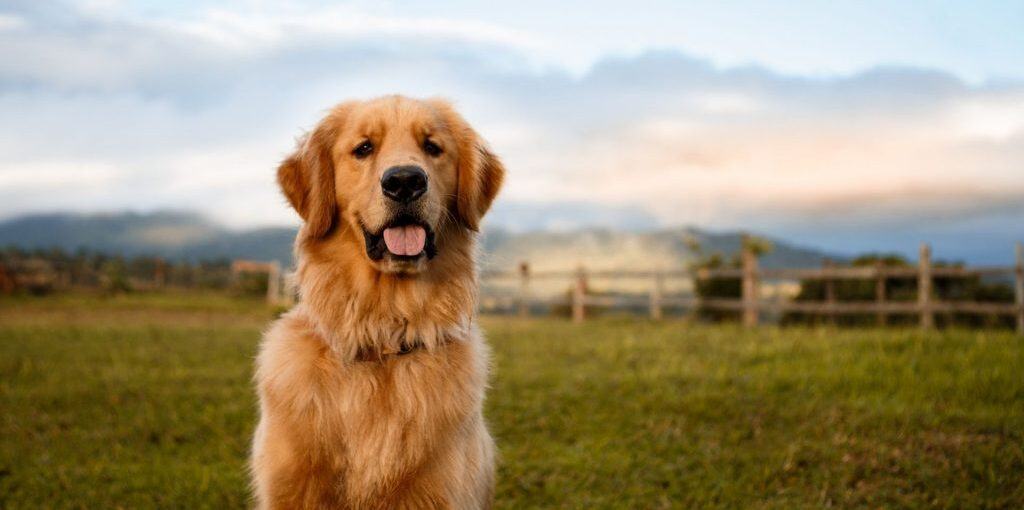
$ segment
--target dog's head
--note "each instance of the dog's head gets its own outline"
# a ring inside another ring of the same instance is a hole
[[[481,219],[495,197],[503,179],[504,169],[497,157],[488,150],[474,130],[443,100],[416,100],[399,96],[389,96],[365,102],[348,102],[335,107],[312,132],[300,139],[297,150],[282,163],[278,170],[278,181],[286,197],[305,222],[300,237],[313,242],[329,238],[335,232],[348,230],[360,239],[363,254],[371,265],[381,272],[415,275],[429,267],[429,261],[444,250],[446,237],[455,229],[477,230]]]

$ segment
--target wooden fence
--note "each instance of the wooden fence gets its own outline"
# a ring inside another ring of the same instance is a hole
[[[574,322],[584,322],[590,307],[646,306],[652,319],[662,319],[664,308],[670,306],[693,310],[700,309],[738,312],[743,324],[749,327],[758,326],[765,311],[777,314],[793,312],[834,317],[840,314],[875,314],[879,324],[885,324],[890,314],[918,314],[920,326],[925,329],[935,328],[935,314],[948,313],[1014,316],[1018,333],[1024,334],[1024,247],[1019,243],[1016,248],[1016,263],[1012,266],[949,267],[933,265],[930,246],[921,244],[917,267],[895,267],[879,264],[865,267],[841,267],[828,263],[819,268],[793,269],[760,269],[756,254],[746,247],[741,254],[741,267],[733,268],[668,271],[588,271],[582,266],[574,271],[533,272],[527,262],[520,263],[517,271],[484,271],[481,276],[483,282],[519,278],[519,283],[515,306],[520,317],[529,315],[531,304],[568,305]],[[933,295],[933,282],[936,277],[1013,277],[1015,302],[939,301]],[[677,297],[665,296],[664,283],[667,279],[688,279],[695,282],[712,278],[740,279],[742,296],[738,299],[703,299],[696,295]],[[824,301],[812,302],[761,298],[761,287],[764,280],[818,280],[823,282],[825,293]],[[588,280],[594,278],[607,279],[646,279],[651,281],[645,303],[638,301],[637,297],[594,295],[588,293]],[[843,280],[875,280],[875,301],[840,301],[836,299],[835,282]],[[558,278],[573,283],[568,298],[538,299],[531,297],[531,282]],[[917,301],[889,301],[886,295],[886,280],[896,278],[917,279]]]
[[[231,277],[231,285],[237,285],[241,276],[246,273],[266,274],[267,280],[266,300],[269,304],[276,305],[290,306],[294,303],[296,296],[293,279],[290,274],[283,274],[280,265],[277,261],[267,262],[237,259],[232,261],[230,269]]]

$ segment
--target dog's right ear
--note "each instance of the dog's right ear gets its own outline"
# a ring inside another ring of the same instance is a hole
[[[314,131],[300,138],[297,142],[297,149],[281,163],[277,172],[277,181],[288,201],[304,221],[307,234],[316,238],[325,236],[333,227],[337,216],[337,201],[335,192],[332,147],[337,137],[334,113],[323,120]]]

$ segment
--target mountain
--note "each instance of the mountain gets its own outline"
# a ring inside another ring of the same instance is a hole
[[[223,258],[290,261],[292,241],[296,232],[296,228],[264,228],[238,232],[224,228],[195,213],[166,211],[146,214],[132,213],[92,214],[88,215],[57,213],[24,216],[0,222],[0,247],[11,246],[30,249],[43,248],[58,248],[71,252],[80,249],[129,256],[150,255],[164,257],[173,260],[209,260]]]
[[[581,264],[592,270],[685,269],[695,256],[689,246],[696,243],[704,254],[720,253],[729,256],[738,252],[742,242],[742,233],[713,233],[690,227],[681,227],[646,231],[629,231],[613,229],[586,229],[561,232],[534,232],[515,234],[502,230],[493,230],[485,233],[483,247],[485,262],[488,267],[506,269],[515,267],[520,261],[530,261],[531,268],[536,271],[573,269]],[[761,266],[768,268],[819,267],[826,257],[842,261],[840,256],[831,256],[816,250],[792,246],[781,240],[767,239],[772,243],[773,249],[760,259]]]
[[[158,212],[149,214],[124,213],[80,215],[59,213],[25,216],[0,222],[0,247],[9,246],[32,249],[43,248],[59,248],[69,252],[81,249],[132,256],[153,255],[175,260],[205,260],[223,258],[242,258],[258,260],[277,260],[289,264],[296,228],[263,228],[244,231],[230,230],[194,213],[184,212]],[[501,229],[491,229],[485,232],[483,240],[483,261],[491,269],[512,269],[521,261],[528,260],[536,271],[571,269],[582,263],[589,268],[605,270],[617,269],[682,268],[693,257],[688,245],[696,241],[705,253],[734,254],[740,249],[741,233],[714,233],[692,228],[678,228],[655,230],[634,230],[603,228],[592,228],[557,232],[543,231],[516,233]],[[796,247],[780,240],[773,240],[773,250],[761,259],[762,267],[818,267],[827,255],[816,250]]]

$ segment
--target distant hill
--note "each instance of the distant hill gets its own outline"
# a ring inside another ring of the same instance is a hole
[[[232,231],[214,223],[198,214],[186,212],[159,212],[150,214],[128,213],[98,214],[85,215],[60,213],[24,216],[0,223],[0,246],[15,246],[23,248],[58,248],[72,252],[79,249],[129,256],[150,255],[176,260],[207,260],[225,258],[290,261],[292,241],[297,230],[293,228],[264,228],[245,231]]]
[[[690,227],[646,231],[629,231],[605,229],[587,229],[562,232],[535,232],[514,234],[501,230],[488,231],[484,238],[484,255],[487,266],[497,268],[512,268],[520,261],[528,260],[535,271],[571,269],[583,263],[588,269],[601,270],[645,269],[654,268],[667,270],[685,268],[694,256],[687,244],[695,240],[705,254],[718,253],[728,256],[740,251],[742,233],[713,233]],[[792,246],[780,240],[771,239],[774,249],[760,260],[761,265],[768,268],[819,267],[826,256],[839,261],[842,257],[828,255],[816,250]]]
[[[31,249],[56,247],[68,251],[81,249],[132,256],[153,255],[175,260],[205,260],[221,258],[243,258],[259,260],[277,260],[289,264],[296,228],[264,228],[242,231],[228,229],[194,213],[182,212],[158,212],[149,214],[125,213],[80,215],[59,213],[25,216],[0,222],[0,246],[14,246]],[[522,260],[529,260],[536,270],[573,268],[582,263],[593,269],[659,268],[670,269],[683,267],[692,255],[687,246],[687,238],[697,241],[706,253],[720,252],[727,255],[738,252],[741,237],[740,233],[713,233],[693,228],[675,228],[649,231],[586,229],[557,232],[513,233],[499,228],[485,232],[483,246],[485,264],[491,268],[512,268]],[[764,267],[804,267],[820,265],[826,254],[815,250],[792,246],[780,240],[772,240],[775,248],[760,261]]]

